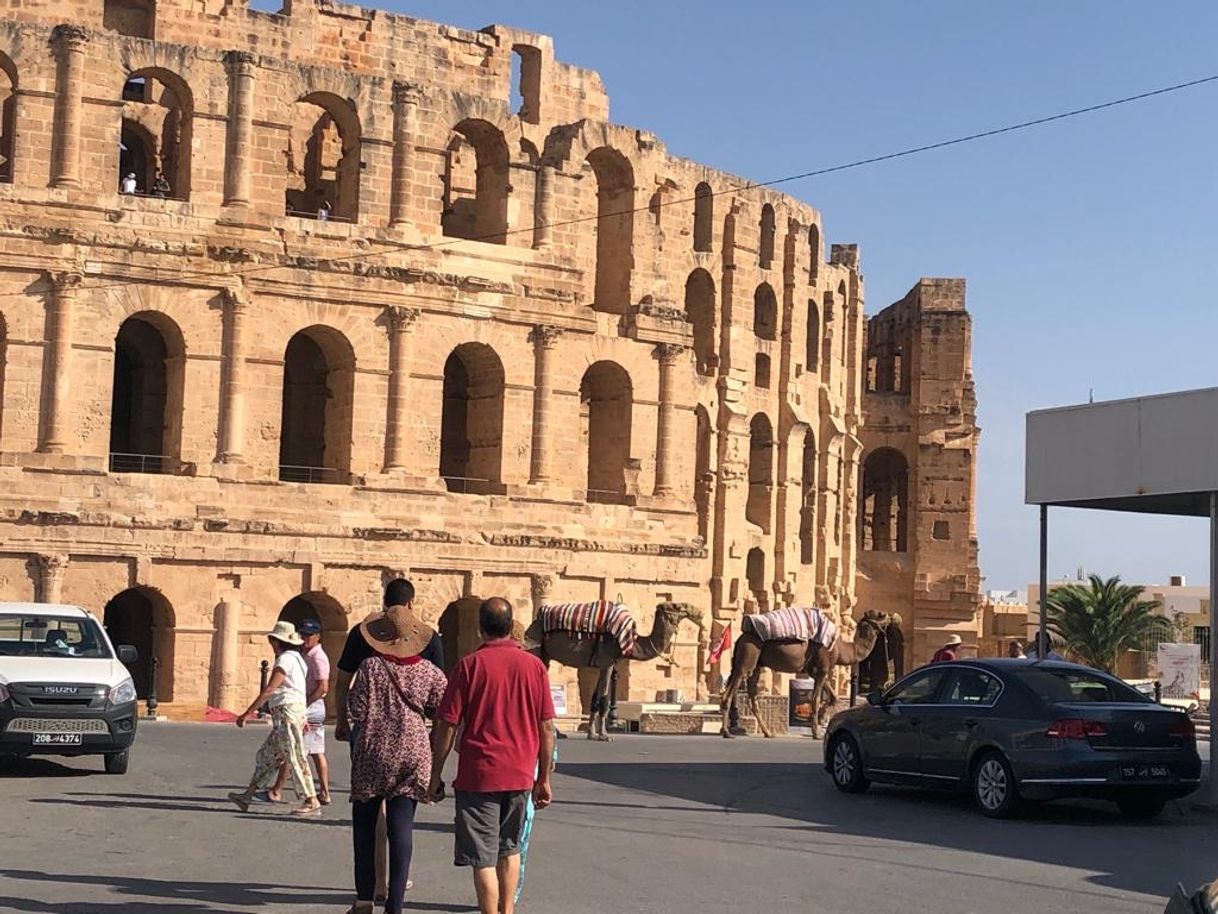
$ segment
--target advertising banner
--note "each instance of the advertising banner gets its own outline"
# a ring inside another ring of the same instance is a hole
[[[1161,698],[1166,699],[1191,699],[1200,700],[1201,668],[1201,645],[1186,643],[1160,643],[1157,652],[1158,678],[1161,688]]]

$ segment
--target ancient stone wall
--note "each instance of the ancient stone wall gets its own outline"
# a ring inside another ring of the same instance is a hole
[[[419,587],[421,607],[455,652],[471,646],[478,598],[504,594],[526,621],[540,602],[622,597],[647,631],[657,601],[687,600],[705,611],[702,627],[684,623],[671,659],[623,667],[622,690],[639,700],[671,687],[706,694],[705,645],[743,611],[796,602],[849,611],[853,601],[863,397],[863,290],[856,247],[835,244],[825,258],[820,214],[801,202],[669,154],[652,133],[613,124],[598,75],[557,61],[549,38],[496,25],[476,32],[319,0],[288,3],[278,16],[250,11],[242,2],[122,0],[58,3],[8,0],[0,27],[0,104],[0,315],[3,319],[3,411],[0,415],[0,598],[75,601],[109,617],[158,660],[161,701],[237,705],[255,685],[265,630],[280,616],[316,615],[331,647],[371,608],[386,577],[408,573]],[[575,675],[554,670],[578,708]]]

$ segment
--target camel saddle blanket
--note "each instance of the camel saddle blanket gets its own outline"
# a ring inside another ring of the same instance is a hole
[[[815,608],[788,607],[759,614],[746,615],[742,623],[742,631],[751,631],[764,641],[775,640],[793,640],[809,642],[829,648],[833,648],[837,635],[837,626],[827,613]]]
[[[578,639],[603,637],[616,639],[624,657],[633,654],[637,632],[636,622],[628,609],[620,603],[608,601],[597,601],[586,603],[573,603],[541,606],[538,613],[544,633],[562,632]]]

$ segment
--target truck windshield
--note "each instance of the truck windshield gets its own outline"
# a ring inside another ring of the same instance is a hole
[[[112,656],[106,640],[98,624],[90,618],[28,615],[0,615],[0,656],[39,657],[73,657],[91,659],[108,659]]]

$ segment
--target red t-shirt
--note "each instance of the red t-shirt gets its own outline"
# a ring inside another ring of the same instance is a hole
[[[948,647],[944,647],[937,651],[932,658],[932,663],[943,662],[951,662],[957,659],[955,651]]]
[[[473,792],[527,791],[533,787],[540,742],[539,723],[555,718],[545,667],[537,658],[526,652],[513,640],[506,638],[486,643],[459,662],[451,677],[436,717],[455,726],[464,723],[464,730],[460,741],[458,772],[454,785],[455,789]]]

